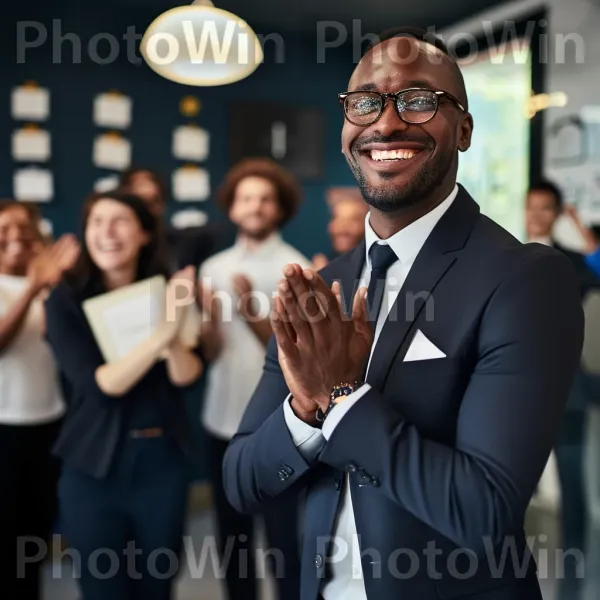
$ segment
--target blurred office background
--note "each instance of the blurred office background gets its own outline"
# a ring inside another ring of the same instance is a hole
[[[78,230],[81,203],[94,186],[107,185],[125,166],[101,157],[99,138],[130,149],[129,165],[155,168],[165,176],[171,190],[167,213],[175,225],[219,223],[223,226],[222,246],[230,243],[232,233],[212,201],[212,194],[231,165],[244,155],[271,155],[300,177],[305,198],[299,214],[287,227],[283,236],[306,256],[330,252],[328,196],[334,188],[355,185],[339,148],[342,114],[335,95],[345,89],[360,52],[362,37],[402,23],[431,28],[465,59],[464,72],[476,126],[473,147],[462,159],[459,179],[482,205],[482,210],[524,240],[524,199],[529,183],[545,174],[559,184],[586,223],[600,223],[600,103],[597,98],[600,69],[600,2],[596,0],[520,0],[513,2],[478,0],[399,2],[388,0],[304,0],[300,2],[221,0],[216,6],[242,16],[260,35],[271,36],[265,44],[265,62],[246,80],[221,87],[201,88],[175,84],[160,77],[144,64],[137,49],[140,36],[157,15],[179,4],[168,0],[106,0],[96,3],[67,0],[4,4],[0,21],[0,71],[3,91],[0,103],[0,197],[17,197],[19,184],[35,190],[48,227],[55,236]],[[560,498],[552,459],[532,506],[529,523],[532,535],[547,535],[542,548],[559,546]],[[195,466],[196,487],[191,504],[190,531],[199,536],[210,534],[210,494],[206,484],[203,464]],[[14,93],[18,90],[42,90],[49,95],[49,115],[40,122],[13,114]],[[18,131],[41,131],[50,134],[50,156],[37,160],[18,159],[12,140]],[[94,117],[94,107],[101,97],[125,100],[131,108],[130,123],[109,126]],[[207,145],[201,156],[185,159],[185,152],[173,152],[177,128],[190,125],[201,130]],[[218,582],[187,577],[181,584],[181,598],[220,598]],[[53,578],[48,571],[47,598],[70,600],[77,593],[69,578]],[[560,220],[556,236],[567,246],[576,249],[583,245],[575,227],[567,218]],[[191,393],[189,406],[201,450],[202,434],[198,421],[200,393]],[[555,574],[552,564],[543,582],[547,600],[555,598]],[[590,580],[600,566],[587,563]],[[177,176],[195,174],[186,186]],[[124,35],[139,34],[136,43],[126,41]],[[591,470],[600,465],[591,452]],[[189,191],[200,180],[202,191]],[[599,587],[592,589],[590,599],[600,593]],[[51,195],[45,192],[50,175]]]

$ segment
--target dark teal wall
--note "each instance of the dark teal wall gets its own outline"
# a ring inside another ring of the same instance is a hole
[[[341,154],[339,139],[342,119],[336,94],[345,89],[352,67],[350,50],[344,49],[329,52],[325,63],[318,65],[316,42],[314,38],[285,35],[285,64],[274,64],[274,47],[266,46],[266,61],[250,79],[232,85],[216,88],[189,88],[163,80],[143,64],[135,65],[128,61],[125,41],[120,45],[120,61],[101,66],[89,58],[85,49],[91,36],[99,32],[112,32],[120,38],[133,23],[141,34],[154,15],[121,15],[73,11],[66,14],[64,8],[43,18],[37,17],[49,30],[48,40],[42,47],[27,51],[24,64],[16,64],[14,51],[6,37],[0,46],[13,51],[10,60],[2,60],[2,87],[4,91],[0,98],[0,171],[0,196],[10,196],[12,192],[12,176],[15,166],[10,156],[10,137],[16,125],[10,117],[10,88],[30,78],[51,90],[51,119],[46,124],[52,135],[53,156],[50,165],[55,177],[56,199],[43,208],[45,214],[54,224],[56,233],[78,230],[80,204],[94,183],[104,172],[92,165],[92,147],[95,136],[100,132],[92,123],[92,103],[96,94],[115,88],[132,97],[134,102],[132,127],[126,133],[133,145],[133,163],[155,167],[168,175],[179,165],[171,154],[172,131],[175,126],[188,121],[179,113],[178,105],[182,96],[189,93],[199,96],[203,106],[197,122],[211,132],[211,153],[206,165],[211,175],[213,190],[229,167],[229,143],[228,110],[232,100],[272,101],[321,109],[325,116],[325,167],[323,180],[304,184],[305,202],[298,217],[285,232],[286,238],[307,255],[330,249],[326,233],[327,211],[324,201],[326,188],[332,185],[350,185],[353,181]],[[76,33],[82,39],[82,63],[73,65],[71,43],[62,43],[62,64],[54,64],[59,40],[52,33],[52,17],[60,17],[62,33]],[[212,206],[202,203],[197,205],[218,219]],[[104,56],[109,49],[107,44],[98,46]],[[174,208],[187,206],[173,203]]]

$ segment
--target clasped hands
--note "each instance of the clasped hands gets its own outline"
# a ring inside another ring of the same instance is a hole
[[[278,347],[279,364],[293,398],[291,405],[297,417],[310,424],[316,424],[316,409],[320,408],[324,411],[328,408],[333,387],[343,383],[353,383],[361,379],[373,342],[373,332],[368,316],[365,287],[358,290],[354,297],[351,316],[346,315],[343,307],[340,284],[335,281],[331,289],[314,270],[303,270],[299,265],[289,264],[283,270],[284,277],[279,283],[271,318],[271,323]]]

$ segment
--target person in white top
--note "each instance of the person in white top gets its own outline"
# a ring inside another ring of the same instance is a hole
[[[272,298],[285,263],[292,261],[308,267],[311,262],[283,240],[278,230],[295,215],[301,201],[300,190],[294,178],[274,162],[266,159],[249,159],[238,164],[229,172],[219,192],[219,202],[238,229],[237,241],[234,246],[208,259],[200,269],[200,284],[203,290],[203,307],[212,316],[201,334],[201,343],[206,359],[211,361],[202,420],[207,433],[219,535],[219,549],[222,557],[230,553],[226,579],[229,600],[252,600],[258,596],[253,560],[248,561],[247,575],[240,570],[243,550],[248,549],[252,555],[254,520],[235,512],[224,496],[222,480],[222,461],[228,442],[236,433],[249,399],[261,376],[267,344],[272,333],[269,318]],[[279,549],[282,560],[275,561],[280,600],[292,600],[299,597],[299,548],[297,534],[297,501],[293,498],[289,501],[280,501],[264,513],[269,547]]]
[[[59,467],[50,453],[65,407],[59,383],[58,372],[49,347],[44,338],[43,293],[57,283],[65,270],[71,267],[78,255],[78,244],[72,236],[66,236],[48,247],[44,246],[39,231],[39,216],[33,207],[10,201],[0,203],[0,452],[3,458],[0,474],[0,579],[8,592],[8,597],[29,600],[37,600],[40,595],[39,562],[22,565],[17,554],[18,540],[30,537],[45,540],[50,536],[56,505],[56,487]],[[18,577],[18,566],[24,568],[24,577]]]

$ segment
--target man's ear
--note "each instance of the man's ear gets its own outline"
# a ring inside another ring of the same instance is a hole
[[[466,152],[470,148],[474,125],[473,119],[470,113],[467,113],[462,119],[460,125],[459,136],[459,140],[458,147],[461,152]]]

